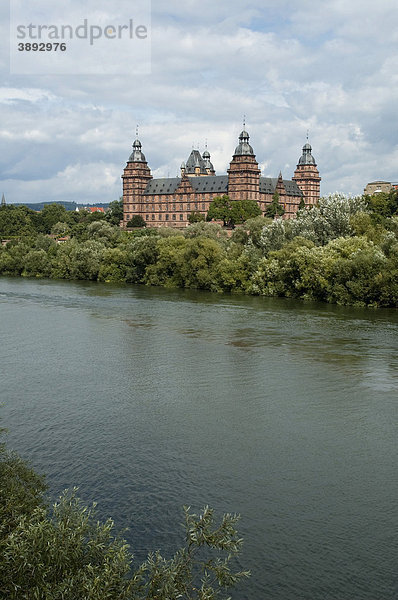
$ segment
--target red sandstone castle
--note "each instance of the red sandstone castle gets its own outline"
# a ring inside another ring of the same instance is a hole
[[[279,193],[279,201],[285,209],[284,219],[294,217],[303,198],[307,206],[315,205],[320,196],[320,177],[309,143],[305,144],[292,180],[284,180],[280,172],[278,178],[262,177],[253,149],[249,143],[249,134],[243,130],[226,175],[216,175],[207,150],[201,155],[198,150],[192,150],[187,162],[181,164],[181,177],[154,179],[141,148],[141,143],[137,138],[133,144],[133,151],[124,170],[123,178],[123,227],[135,215],[141,215],[149,226],[186,227],[189,223],[188,218],[191,212],[198,211],[204,214],[208,211],[210,202],[216,197],[227,194],[232,201],[249,199],[256,201],[264,214],[266,208],[272,201],[275,192]]]

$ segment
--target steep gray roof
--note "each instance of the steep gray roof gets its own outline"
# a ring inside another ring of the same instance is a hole
[[[191,174],[195,174],[195,168],[199,166],[202,174],[207,174],[206,168],[206,164],[198,150],[192,150],[190,155],[186,163],[186,173]]]
[[[264,193],[273,194],[275,191],[278,180],[278,178],[260,177],[260,192]],[[289,180],[283,180],[284,185],[286,192],[287,196],[303,196],[302,192],[295,181]]]
[[[218,196],[228,193],[228,175],[214,175],[216,176],[196,177],[189,177],[189,182],[196,193],[213,193]],[[176,193],[177,189],[181,182],[179,177],[169,178],[153,179],[149,181],[144,192],[145,195],[161,195],[168,194],[172,195]],[[260,177],[260,192],[265,193],[274,194],[278,180],[277,178]],[[297,196],[301,197],[303,194],[295,181],[289,180],[283,180],[287,196]]]
[[[153,179],[149,181],[145,190],[143,194],[174,194],[178,186],[181,182],[181,179],[177,177],[173,178],[169,178]]]
[[[219,194],[226,194],[228,190],[228,175],[215,175],[213,176],[190,178],[190,182],[195,191],[199,193],[212,192]]]
[[[196,193],[214,192],[216,194],[226,194],[228,189],[228,175],[218,175],[220,176],[193,177],[189,177],[189,182]],[[179,176],[174,178],[153,179],[149,181],[144,192],[145,195],[162,194],[175,194],[177,189],[181,182]]]

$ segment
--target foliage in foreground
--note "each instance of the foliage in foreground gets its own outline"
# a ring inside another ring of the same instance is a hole
[[[94,508],[84,507],[76,495],[76,490],[64,493],[53,507],[49,507],[44,496],[45,488],[43,480],[19,457],[8,452],[3,444],[0,449],[0,597],[12,600],[168,600],[176,598],[206,600],[225,597],[226,591],[250,573],[231,570],[233,559],[239,552],[242,540],[238,538],[235,526],[239,516],[226,514],[219,525],[215,525],[213,511],[207,507],[198,516],[185,507],[185,545],[170,559],[166,559],[158,552],[149,555],[144,563],[135,568],[127,543],[121,537],[115,536],[113,520],[109,519],[104,523],[97,521]]]
[[[129,283],[201,289],[220,292],[236,292],[268,296],[282,296],[359,306],[398,307],[398,205],[396,193],[375,199],[363,197],[349,198],[341,194],[334,194],[320,200],[318,206],[299,210],[295,219],[283,220],[254,216],[233,230],[230,238],[223,227],[211,222],[195,222],[183,230],[147,228],[122,232],[107,220],[91,220],[70,226],[70,239],[60,245],[42,233],[23,234],[0,249],[0,274]],[[228,221],[228,197],[219,198],[216,218]],[[61,222],[57,222],[51,227],[58,232],[66,231]]]

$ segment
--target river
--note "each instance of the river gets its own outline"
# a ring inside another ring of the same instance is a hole
[[[397,559],[398,476],[398,315],[396,310],[357,309],[294,301],[211,294],[203,292],[77,282],[0,278],[2,394],[1,424],[9,429],[8,444],[46,475],[53,498],[65,488],[77,485],[84,502],[97,501],[100,517],[113,516],[118,530],[128,527],[126,535],[138,562],[157,547],[168,557],[182,540],[182,504],[188,504],[197,511],[209,503],[219,515],[227,511],[242,514],[239,530],[245,541],[239,565],[252,571],[252,576],[231,595],[238,600],[385,600],[398,598]]]

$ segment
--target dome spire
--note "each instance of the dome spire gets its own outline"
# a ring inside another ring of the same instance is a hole
[[[298,165],[312,165],[316,166],[316,163],[314,158],[312,155],[312,148],[308,140],[309,136],[309,133],[307,129],[307,135],[306,137],[307,141],[305,145],[303,146],[302,151],[302,155],[298,161]]]
[[[253,149],[249,143],[250,136],[244,127],[243,131],[240,133],[239,138],[239,144],[236,148],[235,151],[234,156],[239,155],[250,155],[254,156],[254,152]],[[245,118],[244,120],[244,125],[245,127]]]
[[[137,124],[136,131],[136,138],[133,143],[132,146],[133,147],[133,151],[130,156],[128,162],[146,162],[146,158],[141,149],[142,149],[142,145],[139,139],[138,138],[138,126]]]

